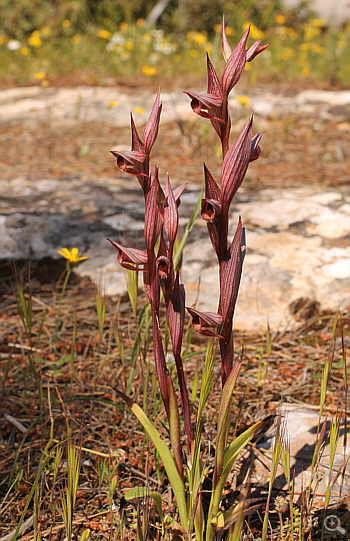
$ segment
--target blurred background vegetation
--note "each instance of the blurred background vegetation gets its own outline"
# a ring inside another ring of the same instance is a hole
[[[223,0],[164,0],[157,2],[149,0],[39,0],[0,0],[0,86],[39,84],[43,86],[75,84],[98,84],[155,85],[166,80],[173,85],[205,77],[205,51],[209,53],[219,69],[223,67],[220,50],[221,30],[221,14],[225,13],[229,39],[233,48],[248,24],[252,23],[251,40],[261,39],[272,44],[265,53],[258,74],[253,63],[247,66],[250,71],[247,84],[279,82],[283,80],[294,80],[303,85],[316,85],[322,87],[346,87],[350,80],[350,29],[349,24],[339,28],[329,27],[326,20],[318,19],[305,2],[292,10],[285,9],[281,0],[238,0],[234,2]]]

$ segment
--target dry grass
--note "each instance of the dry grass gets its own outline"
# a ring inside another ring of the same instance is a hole
[[[110,538],[110,523],[114,521],[113,531],[118,532],[118,518],[124,505],[123,495],[126,489],[139,484],[149,486],[163,494],[164,510],[173,516],[174,508],[162,471],[155,460],[153,447],[145,437],[141,427],[116,396],[113,387],[121,388],[130,371],[130,362],[136,326],[127,298],[106,299],[106,315],[101,342],[96,308],[96,288],[91,282],[73,277],[63,302],[61,324],[56,353],[53,348],[59,292],[56,284],[60,269],[47,265],[44,285],[40,284],[41,274],[33,268],[31,273],[33,309],[32,336],[35,356],[43,387],[43,406],[40,412],[35,382],[29,370],[28,359],[29,344],[23,332],[16,302],[9,281],[10,269],[2,269],[5,287],[0,306],[1,333],[0,352],[0,368],[2,376],[1,411],[2,424],[0,434],[2,451],[0,463],[2,519],[0,537],[11,531],[18,523],[53,427],[54,440],[51,446],[66,440],[68,424],[72,436],[81,448],[81,464],[72,531],[79,536],[88,527],[93,539]],[[244,362],[234,395],[235,403],[234,415],[238,431],[265,415],[276,413],[276,406],[282,402],[299,403],[319,407],[320,382],[331,339],[334,314],[311,311],[305,320],[299,312],[299,329],[294,332],[283,332],[271,335],[271,353],[267,353],[266,336],[236,333],[235,345],[238,352],[244,344]],[[38,515],[40,536],[55,540],[64,538],[64,524],[59,510],[62,506],[62,488],[66,482],[65,462],[65,446],[55,482],[53,478],[55,449],[49,459],[41,479]],[[342,386],[341,351],[338,343],[327,395],[326,410],[333,414],[342,404]],[[186,361],[186,370],[190,381],[203,362],[206,341],[195,336],[188,352],[195,354]],[[214,390],[204,418],[206,434],[210,436],[212,422],[216,419],[220,388],[219,366],[214,369]],[[111,509],[106,478],[101,479],[101,463],[105,458],[110,471],[116,467],[115,508]],[[143,364],[138,357],[132,384],[132,397],[142,403],[145,373]],[[146,385],[148,396],[146,403],[148,414],[152,416],[154,387],[152,349],[146,359],[152,373]],[[125,509],[125,540],[136,537],[132,525],[135,512],[130,506]],[[117,327],[124,346],[125,364],[123,367],[113,331]],[[261,523],[257,515],[250,518],[250,527],[261,532]],[[350,314],[343,313],[344,335],[349,336]],[[73,363],[70,356],[74,337],[74,309],[76,313],[77,324]],[[30,503],[25,519],[33,516],[33,502]],[[5,498],[10,478],[14,481],[18,479]],[[152,537],[157,538],[157,529],[152,528]],[[145,300],[142,296],[139,300],[139,310]],[[33,539],[33,533],[28,533],[25,539]],[[159,426],[162,417],[154,417]],[[206,458],[210,467],[211,458],[209,453]],[[237,497],[233,490],[231,498]],[[48,282],[51,273],[53,282]]]

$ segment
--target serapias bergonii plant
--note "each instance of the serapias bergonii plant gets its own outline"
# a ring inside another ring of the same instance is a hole
[[[238,454],[262,426],[264,421],[259,421],[228,444],[232,395],[241,365],[241,358],[235,358],[232,333],[234,313],[246,249],[245,232],[240,218],[232,243],[228,246],[229,211],[232,200],[243,180],[250,162],[259,158],[261,133],[252,137],[253,114],[230,147],[231,120],[228,103],[229,94],[242,75],[246,62],[250,62],[267,47],[259,40],[246,50],[249,28],[245,32],[235,49],[231,50],[225,31],[225,23],[223,17],[222,32],[222,52],[226,62],[221,81],[207,56],[208,89],[206,94],[188,93],[193,111],[210,121],[221,142],[223,161],[220,187],[204,164],[205,196],[201,202],[201,216],[207,223],[209,236],[218,258],[220,294],[217,313],[203,312],[188,307],[194,330],[210,337],[202,378],[195,432],[192,428],[189,399],[181,353],[185,318],[185,291],[178,262],[179,254],[174,253],[179,221],[178,209],[185,184],[173,190],[167,174],[165,190],[160,184],[157,166],[152,177],[150,153],[157,137],[162,106],[159,91],[144,131],[144,141],[139,136],[131,115],[132,149],[129,153],[111,149],[121,170],[136,175],[143,190],[145,199],[145,250],[130,248],[108,239],[118,252],[118,261],[125,269],[143,272],[145,290],[151,307],[154,356],[160,391],[169,425],[172,453],[142,409],[128,397],[119,391],[150,436],[162,460],[174,493],[182,527],[190,534],[195,527],[197,541],[210,540],[218,529],[232,527],[235,510],[224,514],[219,510],[224,487]],[[218,338],[220,347],[222,390],[218,416],[214,471],[209,511],[204,513],[201,494],[201,485],[208,472],[201,460],[201,415],[210,392],[215,351],[214,342]],[[177,372],[187,445],[190,458],[184,469],[178,400],[167,365],[160,324],[161,290],[165,301],[166,315]],[[146,487],[138,487],[130,492],[130,497],[149,495],[155,497]],[[240,506],[237,510],[241,517],[244,512]]]

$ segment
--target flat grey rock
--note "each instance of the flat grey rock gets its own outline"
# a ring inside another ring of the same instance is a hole
[[[130,110],[134,112],[138,125],[145,124],[154,102],[155,94],[139,90],[129,94],[117,87],[84,87],[55,89],[51,88],[45,89],[39,86],[35,87],[0,90],[0,122],[11,122],[18,121],[33,122],[44,121],[53,124],[69,124],[79,121],[103,122],[118,127],[128,127],[130,123]],[[254,113],[263,117],[279,117],[291,114],[307,115],[329,120],[350,121],[350,91],[338,91],[304,90],[291,97],[273,93],[265,89],[253,89],[249,94]],[[189,97],[179,90],[160,93],[163,104],[161,123],[183,120],[195,120],[196,116],[192,111]],[[242,108],[235,97],[238,93],[234,90],[230,96],[230,106],[232,110]],[[142,106],[143,112],[135,111]],[[198,93],[206,90],[197,88]]]

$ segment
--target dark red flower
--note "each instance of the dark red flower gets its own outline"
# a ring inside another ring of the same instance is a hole
[[[251,134],[252,130],[253,115],[251,115],[249,120],[238,137],[225,156],[222,167],[222,176],[221,197],[222,201],[229,205],[242,182],[246,173],[250,161],[252,146],[252,138]]]
[[[242,225],[241,219],[239,218],[238,226],[233,240],[227,252],[226,258],[220,263],[220,303],[222,316],[225,321],[229,321],[233,316],[238,294],[244,258],[246,251],[245,231]]]
[[[112,148],[110,152],[117,158],[117,165],[125,172],[136,175],[144,192],[145,196],[148,194],[151,181],[150,174],[149,155],[157,137],[158,133],[162,104],[160,101],[160,89],[158,90],[155,102],[148,120],[144,129],[144,142],[140,139],[131,113],[132,147],[132,151],[120,152],[117,147]]]
[[[214,337],[219,336],[213,329],[216,329],[222,325],[223,321],[222,315],[217,313],[211,312],[201,312],[190,307],[186,307],[188,311],[192,317],[192,325],[194,330],[199,333],[208,336]]]
[[[145,227],[144,232],[146,252],[153,251],[161,230],[162,222],[160,212],[158,207],[157,198],[158,190],[159,186],[158,173],[158,168],[156,168],[154,178],[149,192],[146,199],[145,212]]]
[[[249,33],[251,27],[249,26],[236,47],[231,53],[226,63],[223,74],[222,81],[223,94],[228,96],[233,87],[237,84],[243,73],[246,61],[246,52],[245,48]],[[227,45],[226,48],[227,51]]]
[[[259,145],[263,132],[260,132],[252,138],[251,149],[250,162],[255,160],[258,159],[261,153],[261,149]]]
[[[262,46],[260,46],[260,44],[262,40],[259,40],[255,42],[247,49],[246,54],[246,60],[247,62],[251,62],[255,57],[266,49],[270,44],[266,44]]]
[[[124,247],[118,243],[108,238],[107,239],[115,248],[118,252],[117,259],[121,266],[127,269],[136,271],[141,270],[145,270],[138,267],[140,265],[147,265],[148,258],[147,257],[147,253],[144,251],[136,249]]]
[[[173,190],[171,188],[169,177],[167,174],[165,194],[164,209],[164,228],[169,240],[171,247],[174,243],[176,238],[178,227],[178,209]]]

